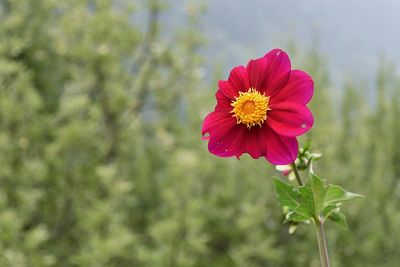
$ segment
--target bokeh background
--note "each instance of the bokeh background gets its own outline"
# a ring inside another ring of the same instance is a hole
[[[348,216],[348,230],[332,223],[327,224],[329,249],[333,267],[398,267],[400,262],[400,80],[397,66],[399,62],[399,1],[272,1],[84,0],[0,0],[0,267],[60,266],[65,267],[137,266],[142,267],[286,267],[291,266],[318,267],[319,261],[315,234],[310,226],[302,225],[290,236],[287,225],[282,225],[281,209],[276,202],[271,178],[280,174],[263,159],[253,160],[246,156],[239,159],[222,159],[209,154],[200,132],[202,119],[215,105],[214,93],[218,79],[226,79],[230,68],[262,55],[272,48],[281,47],[289,52],[294,67],[304,69],[315,78],[315,95],[311,103],[316,125],[300,142],[312,139],[312,150],[324,154],[315,168],[321,177],[367,197],[342,208]]]

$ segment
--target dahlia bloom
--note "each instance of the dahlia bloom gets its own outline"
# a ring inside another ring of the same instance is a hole
[[[291,64],[288,55],[280,49],[274,49],[261,58],[249,61],[246,67],[240,66],[233,68],[228,79],[219,81],[216,96],[217,104],[214,111],[207,115],[203,123],[202,131],[203,139],[209,140],[208,147],[210,152],[220,157],[228,157],[235,156],[239,158],[244,153],[248,153],[253,158],[265,157],[271,163],[277,165],[289,164],[295,161],[298,153],[298,143],[296,137],[308,131],[313,125],[313,115],[306,105],[312,98],[314,87],[313,79],[306,73],[300,70],[291,70]]]

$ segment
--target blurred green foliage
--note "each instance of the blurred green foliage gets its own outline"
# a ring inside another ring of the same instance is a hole
[[[276,201],[271,177],[279,175],[265,160],[252,160],[245,156],[240,160],[216,158],[208,153],[206,143],[201,141],[200,131],[202,119],[213,107],[216,81],[206,90],[202,67],[203,59],[198,52],[204,41],[199,29],[202,7],[188,2],[186,23],[175,31],[163,32],[162,16],[169,15],[165,4],[155,0],[140,1],[84,0],[0,0],[0,266],[10,267],[59,266],[129,266],[152,267],[162,266],[203,267],[320,266],[315,236],[310,227],[302,226],[292,236],[288,232],[288,225],[282,225],[281,211]],[[301,142],[311,137],[314,149],[325,154],[315,168],[325,179],[368,197],[343,208],[348,217],[349,231],[332,224],[327,225],[332,266],[367,266],[396,267],[400,261],[400,151],[398,143],[400,136],[400,84],[391,65],[383,62],[378,74],[373,100],[366,98],[364,84],[349,78],[343,89],[331,82],[324,59],[316,50],[298,54],[293,51],[291,58],[315,78],[316,88],[312,106],[316,121],[314,129]],[[143,25],[137,26],[133,19],[137,13],[146,14]],[[341,98],[337,92],[345,92]]]

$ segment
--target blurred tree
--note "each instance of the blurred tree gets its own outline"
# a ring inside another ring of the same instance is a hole
[[[203,61],[200,50],[205,38],[199,31],[205,6],[194,1],[185,2],[185,21],[179,29],[168,29],[164,20],[169,16],[168,5],[178,4],[170,1],[86,0],[56,1],[52,0],[0,1],[0,266],[147,266],[218,267],[247,266],[319,266],[318,256],[309,252],[316,249],[314,235],[305,227],[299,227],[294,235],[288,234],[288,227],[282,225],[270,178],[277,173],[263,160],[255,161],[244,155],[240,160],[215,158],[207,152],[205,143],[200,141],[201,120],[213,107],[216,81],[205,91]],[[370,105],[363,94],[364,84],[349,79],[343,89],[344,95],[341,99],[332,89],[340,86],[331,82],[325,60],[316,48],[304,54],[293,48],[303,59],[301,65],[314,77],[316,90],[312,105],[316,125],[311,134],[313,147],[325,155],[317,167],[329,180],[343,184],[354,192],[360,189],[368,198],[348,207],[350,232],[328,224],[329,242],[334,266],[396,266],[400,259],[398,235],[400,219],[397,210],[400,198],[398,138],[400,134],[400,110],[399,81],[390,65],[382,64],[378,76],[376,103]],[[226,78],[216,73],[216,80]]]

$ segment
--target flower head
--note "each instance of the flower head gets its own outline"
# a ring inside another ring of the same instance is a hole
[[[299,70],[291,70],[291,63],[286,53],[279,49],[274,49],[261,58],[249,61],[246,67],[242,66],[235,67],[231,72],[228,80],[219,81],[216,95],[217,103],[215,110],[204,119],[202,131],[203,138],[209,140],[208,147],[210,152],[221,157],[229,157],[234,156],[238,158],[244,153],[248,153],[254,158],[264,157],[273,164],[282,165],[294,162],[298,153],[298,145],[296,137],[308,131],[313,126],[313,117],[311,111],[305,106],[311,99],[314,87],[313,80],[307,73]]]

